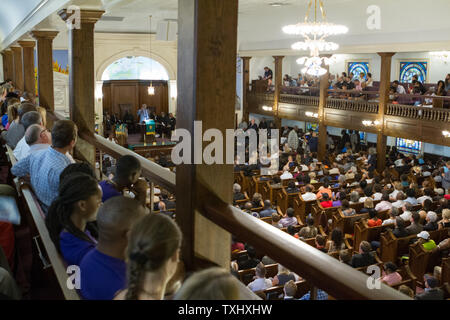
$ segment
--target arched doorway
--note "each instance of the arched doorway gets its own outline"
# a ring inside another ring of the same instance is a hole
[[[119,59],[108,66],[104,71],[102,75],[103,86],[102,90],[103,96],[103,113],[113,114],[122,119],[127,111],[136,118],[137,112],[142,104],[146,104],[150,110],[160,115],[163,112],[168,113],[169,107],[169,75],[165,67],[157,61],[147,57],[141,56],[128,56]],[[151,96],[148,92],[148,88],[151,84],[155,89],[155,94]]]

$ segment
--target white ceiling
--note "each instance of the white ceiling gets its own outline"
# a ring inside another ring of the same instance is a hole
[[[427,2],[412,0],[324,0],[328,21],[346,25],[350,30],[347,35],[333,38],[347,52],[357,48],[365,48],[369,51],[376,50],[376,46],[383,47],[391,47],[393,51],[396,45],[406,48],[405,44],[410,44],[409,48],[413,50],[415,44],[422,43],[422,51],[425,42],[433,42],[434,47],[450,50],[450,20],[448,16],[450,9],[450,0],[435,0]],[[278,50],[288,50],[295,39],[282,33],[282,27],[287,24],[294,24],[305,18],[307,0],[239,0],[239,51]],[[149,29],[149,15],[152,15],[152,32],[156,31],[158,22],[168,19],[177,19],[177,8],[178,0],[72,0],[66,1],[65,6],[73,3],[79,6],[106,10],[105,16],[125,17],[123,21],[99,21],[96,25],[96,32],[127,33],[147,33]],[[2,0],[2,9],[6,7],[9,10],[0,10],[0,42],[26,14],[26,10],[17,5],[17,0]],[[57,15],[55,12],[35,28],[58,29],[62,33],[56,40],[55,47],[63,47],[67,42],[65,25]],[[381,30],[369,30],[366,25],[368,17],[367,7],[374,4],[381,8]],[[34,7],[41,0],[27,0],[26,8]],[[285,6],[277,7],[269,6],[273,2],[285,3]]]

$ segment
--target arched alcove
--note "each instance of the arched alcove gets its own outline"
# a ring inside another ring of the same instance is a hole
[[[117,60],[111,64],[103,71],[101,79],[102,81],[117,80],[158,80],[169,81],[169,75],[166,69],[162,64],[155,60],[144,56],[127,56]]]

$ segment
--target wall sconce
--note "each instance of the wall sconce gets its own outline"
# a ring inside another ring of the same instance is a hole
[[[102,86],[97,86],[95,92],[95,99],[100,101],[103,97]]]
[[[434,52],[430,52],[430,55],[434,56],[439,59],[446,63],[449,61],[450,61],[450,52],[448,51],[438,51]]]
[[[381,122],[377,120],[375,121],[364,120],[363,122],[362,120],[363,125],[369,127],[377,126],[381,124]]]
[[[265,111],[272,111],[274,110],[270,107],[265,105],[261,107],[263,108],[262,109]]]
[[[444,131],[441,133],[445,136],[443,137],[450,138],[450,132],[448,131]]]
[[[305,115],[308,117],[314,118],[318,118],[318,113],[309,112],[305,112]]]
[[[177,84],[176,80],[171,80],[170,83],[170,95],[172,100],[176,100],[177,98]]]

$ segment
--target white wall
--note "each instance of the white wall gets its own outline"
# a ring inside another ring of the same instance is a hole
[[[427,153],[446,157],[450,157],[450,147],[437,145],[427,143],[423,143],[424,153]],[[341,131],[344,129],[340,128],[330,127],[330,126],[326,128],[330,135],[339,136],[341,136]],[[367,133],[367,141],[371,143],[376,143],[377,141],[377,135],[372,133]],[[396,139],[397,138],[388,136],[387,139],[387,145],[390,146],[395,146],[396,144]]]
[[[306,122],[302,121],[291,120],[287,119],[282,119],[282,126],[286,126],[294,128],[296,126],[304,131],[306,130]]]
[[[260,122],[263,118],[267,120],[274,120],[274,118],[269,116],[267,116],[256,114],[251,113],[250,112],[249,117],[250,122],[253,118],[254,119],[256,124],[259,124]]]
[[[257,80],[259,76],[264,76],[264,67],[269,67],[273,72],[275,81],[275,67],[274,58],[271,56],[267,56],[265,57],[252,57],[250,60],[250,84],[252,80]],[[292,62],[295,57],[288,56],[283,59],[282,71],[282,75],[288,74],[292,76],[297,74],[296,69],[292,69]]]
[[[0,55],[0,77],[1,81],[2,81],[6,80],[4,79],[3,68],[3,57],[4,56]]]
[[[399,76],[400,60],[423,60],[429,62],[428,69],[428,83],[435,83],[445,78],[446,74],[450,73],[450,61],[445,62],[432,55],[428,52],[414,52],[412,53],[397,53],[392,57],[391,74],[391,81],[398,80]],[[333,75],[339,74],[343,72],[347,72],[347,62],[362,60],[368,60],[370,63],[370,70],[375,81],[379,81],[380,77],[381,63],[380,55],[372,53],[373,54],[335,54],[336,62],[330,66],[330,73]],[[297,75],[301,68],[296,62],[296,59],[303,55],[298,55],[285,58],[289,65],[286,70],[283,70],[283,74],[290,72],[289,74],[293,76]],[[262,60],[265,58],[258,58]]]

